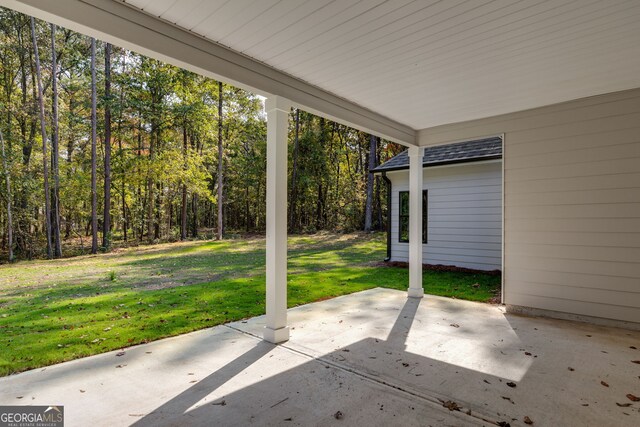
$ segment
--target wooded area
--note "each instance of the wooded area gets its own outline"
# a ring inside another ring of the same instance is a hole
[[[0,7],[0,152],[2,159],[3,184],[0,189],[4,203],[0,213],[2,259],[66,256],[109,249],[115,243],[151,242],[265,232],[266,119],[261,98],[250,93]],[[321,230],[344,231],[380,229],[385,222],[386,185],[367,171],[400,151],[402,147],[299,110],[292,111],[290,120],[289,169],[289,232],[304,233]]]

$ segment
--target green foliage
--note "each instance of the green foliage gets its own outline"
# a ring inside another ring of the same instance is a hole
[[[187,225],[191,235],[215,228],[218,203],[223,205],[226,234],[263,233],[265,229],[266,189],[266,121],[261,98],[231,86],[223,85],[223,156],[218,159],[218,82],[114,46],[111,56],[111,94],[107,100],[104,93],[104,43],[97,45],[98,143],[98,217],[101,223],[104,193],[104,108],[110,106],[112,127],[111,186],[111,233],[115,247],[145,240],[173,240],[180,236],[183,207],[185,201]],[[297,147],[294,114],[290,122],[289,195],[290,231],[300,233],[327,230],[347,232],[362,229],[366,194],[368,135],[301,111]],[[7,162],[13,189],[14,228],[17,258],[37,258],[45,252],[42,147],[34,99],[33,58],[28,16],[0,7],[0,126],[7,141]],[[56,33],[59,71],[60,197],[63,253],[70,255],[88,250],[91,215],[90,95],[91,89],[89,38],[60,27]],[[36,30],[43,72],[47,133],[52,135],[50,26],[37,20]],[[382,229],[386,202],[383,182],[376,178],[373,228]],[[398,146],[383,141],[377,154],[381,162],[398,152]],[[217,199],[217,166],[223,164],[223,198]],[[6,229],[6,211],[0,208],[0,229]],[[4,186],[0,186],[0,197],[4,195]]]

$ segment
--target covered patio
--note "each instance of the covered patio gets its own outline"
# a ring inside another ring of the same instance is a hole
[[[640,333],[567,321],[531,318],[508,314],[498,306],[442,298],[408,299],[403,292],[379,288],[291,309],[288,315],[293,326],[288,343],[277,346],[261,340],[265,317],[254,318],[132,348],[119,352],[112,352],[0,379],[0,404],[64,404],[68,425],[341,425],[428,425],[439,426],[494,425],[501,422],[522,426],[526,416],[537,425],[637,425],[640,415],[625,395],[638,387],[633,360],[639,358]]]
[[[640,186],[640,118],[640,25],[640,4],[634,0],[594,1],[582,6],[567,0],[516,2],[489,1],[467,2],[365,0],[357,2],[264,0],[255,5],[252,1],[96,0],[0,0],[2,5],[192,71],[227,82],[266,97],[265,110],[267,116],[266,301],[265,340],[274,343],[286,342],[290,334],[287,318],[287,202],[288,119],[292,106],[409,147],[409,297],[423,298],[422,192],[423,186],[422,160],[425,147],[500,135],[503,142],[502,225],[502,301],[511,311],[640,329],[640,204],[637,197]]]
[[[121,356],[111,353],[1,379],[2,403],[64,403],[70,424],[190,424],[322,425],[344,422],[354,425],[481,425],[532,421],[537,425],[639,425],[640,414],[626,394],[640,394],[638,373],[640,314],[640,83],[640,4],[636,1],[445,1],[288,1],[0,0],[0,4],[112,43],[258,93],[267,97],[267,293],[266,316],[129,349]],[[410,159],[409,292],[375,290],[287,310],[287,121],[292,106],[407,146]],[[521,317],[498,307],[424,296],[422,277],[422,160],[424,147],[501,135],[503,142],[502,297],[508,311],[590,322],[586,323]]]

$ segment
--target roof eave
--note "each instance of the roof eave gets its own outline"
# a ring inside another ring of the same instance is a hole
[[[493,160],[502,159],[502,155],[490,155],[492,156],[477,157],[465,159],[459,159],[443,161],[428,163],[423,163],[423,168],[437,166],[449,165],[456,164],[469,163]],[[384,168],[376,168],[370,171],[375,174],[378,173],[394,171],[405,170],[409,169],[409,165],[403,166]]]

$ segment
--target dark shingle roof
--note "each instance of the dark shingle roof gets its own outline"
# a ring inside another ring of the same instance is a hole
[[[444,164],[476,161],[502,158],[502,139],[499,137],[491,137],[482,139],[426,148],[423,159],[423,166],[431,166]],[[409,163],[408,150],[405,150],[381,165],[372,170],[372,172],[380,172],[405,169],[409,169]]]

